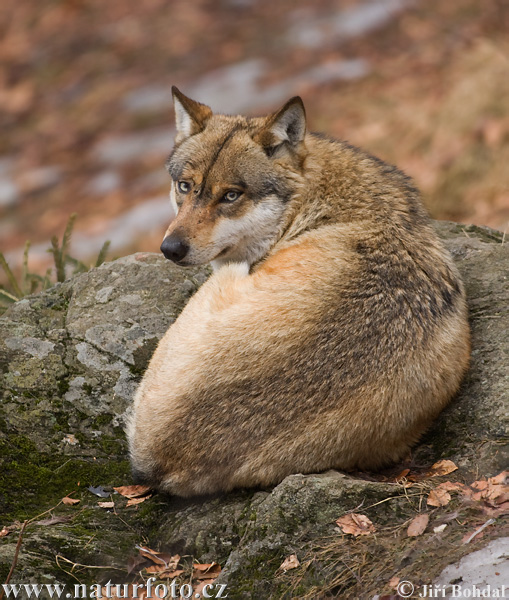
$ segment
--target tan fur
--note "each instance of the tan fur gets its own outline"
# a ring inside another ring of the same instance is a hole
[[[457,391],[469,361],[469,333],[463,288],[451,259],[437,238],[409,180],[397,170],[346,144],[306,133],[301,99],[293,99],[267,119],[219,116],[175,90],[177,121],[182,128],[168,166],[174,180],[171,195],[180,209],[166,236],[179,236],[190,248],[179,264],[188,265],[214,261],[216,272],[198,291],[159,344],[136,395],[133,414],[127,429],[135,478],[177,495],[189,495],[276,483],[291,473],[338,469],[376,469],[402,458]],[[242,195],[231,204],[224,201],[224,193],[242,188]],[[184,195],[175,186],[183,179],[193,187]]]

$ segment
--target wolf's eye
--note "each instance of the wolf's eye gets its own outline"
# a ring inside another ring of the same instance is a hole
[[[179,181],[177,184],[178,191],[182,193],[187,193],[189,192],[191,188],[191,184],[185,181]]]
[[[231,190],[227,192],[226,192],[222,198],[221,197],[221,202],[230,203],[235,201],[240,197],[241,193],[241,192]]]

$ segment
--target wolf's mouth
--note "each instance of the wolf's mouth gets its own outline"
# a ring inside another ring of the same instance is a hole
[[[212,260],[215,260],[224,256],[231,250],[231,247],[229,246],[227,247],[226,247],[216,255],[215,259]]]

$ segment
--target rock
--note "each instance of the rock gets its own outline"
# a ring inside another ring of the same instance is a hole
[[[509,537],[497,539],[491,542],[481,550],[469,554],[456,564],[449,565],[440,575],[434,584],[444,598],[467,597],[502,598],[507,595],[507,590],[504,594],[502,588],[504,584],[506,588],[509,581],[509,562],[507,558],[507,550],[509,546]],[[478,589],[477,596],[474,587]],[[445,596],[441,591],[445,590]]]
[[[416,459],[424,461],[440,458],[449,458],[474,475],[477,469],[480,474],[493,475],[508,467],[509,459],[508,449],[501,444],[507,437],[509,419],[509,293],[509,243],[503,243],[503,234],[485,227],[456,225],[438,222],[437,229],[452,254],[464,280],[469,306],[472,335],[472,356],[471,367],[457,397],[438,419],[416,452]]]
[[[209,273],[206,268],[179,269],[158,255],[141,253],[106,264],[12,305],[0,320],[0,370],[2,374],[2,403],[0,407],[0,527],[29,519],[12,583],[74,583],[77,572],[81,582],[127,582],[127,558],[138,553],[134,545],[141,543],[200,562],[218,562],[224,567],[218,581],[228,585],[228,598],[372,597],[386,590],[392,575],[429,584],[448,565],[502,534],[497,522],[467,545],[460,544],[464,535],[486,521],[480,505],[466,505],[454,497],[451,506],[431,510],[429,527],[420,538],[406,538],[406,529],[411,519],[426,507],[427,486],[411,487],[333,472],[316,475],[292,475],[272,489],[236,491],[220,497],[185,500],[158,495],[130,509],[112,487],[131,483],[123,427],[133,392],[159,339]],[[414,464],[429,465],[442,458],[452,459],[460,468],[453,476],[465,482],[499,473],[508,462],[502,443],[507,431],[509,332],[509,247],[498,232],[477,227],[438,222],[437,229],[454,256],[465,281],[470,306],[473,341],[472,367],[456,400],[444,412],[413,454]],[[340,532],[334,521],[351,511],[368,515],[377,530],[376,535],[353,538]],[[14,557],[19,527],[0,539],[0,580],[4,582]],[[112,494],[115,512],[98,507],[98,498],[86,490],[90,486],[101,486]],[[70,517],[70,521],[52,525],[36,524],[49,509],[53,515]],[[296,553],[301,566],[286,572],[279,568],[284,559]],[[56,506],[68,493],[82,501],[76,506]],[[443,522],[449,525],[438,534],[432,531]],[[73,564],[107,567],[95,570]],[[446,520],[454,508],[457,520]]]

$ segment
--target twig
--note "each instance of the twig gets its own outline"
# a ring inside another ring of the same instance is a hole
[[[465,540],[464,544],[468,544],[469,543],[482,531],[487,527],[495,522],[495,519],[492,518],[487,521],[481,526],[470,536]]]
[[[344,565],[357,581],[358,585],[362,585],[362,582],[358,576],[349,566],[344,560],[340,559],[341,563]]]
[[[125,572],[125,569],[119,568],[120,567],[109,566],[87,565],[79,563],[73,561],[68,559],[61,555],[56,555],[55,557],[58,567],[62,568],[58,561],[60,559],[72,565],[72,571],[76,567],[80,567],[90,569],[110,569]]]
[[[43,512],[27,521],[27,524],[29,524],[33,522],[48,513],[49,513],[57,508],[62,502],[62,500],[60,500],[56,505],[49,509]]]
[[[29,521],[25,520],[21,528],[15,550],[15,552],[11,567],[4,585],[9,583],[16,566],[20,549],[21,548],[22,538],[25,528],[28,522]],[[4,595],[5,591],[5,588],[2,588],[0,595],[0,600],[3,600]]]

